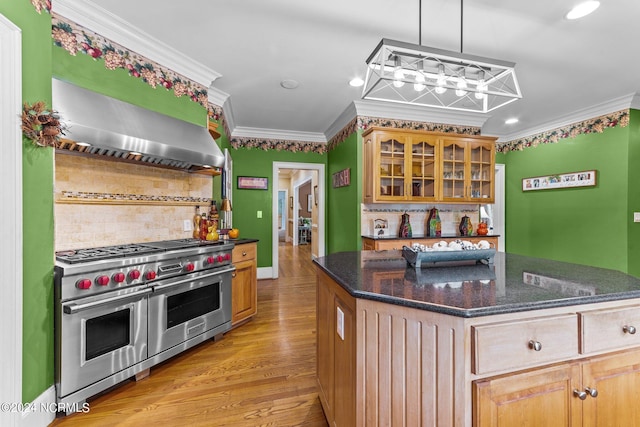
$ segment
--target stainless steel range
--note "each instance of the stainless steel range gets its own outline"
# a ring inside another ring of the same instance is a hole
[[[55,289],[56,392],[59,403],[78,403],[207,339],[220,336],[231,328],[231,281],[234,268],[231,257],[233,243],[215,242],[204,242],[194,239],[185,239],[56,252]]]

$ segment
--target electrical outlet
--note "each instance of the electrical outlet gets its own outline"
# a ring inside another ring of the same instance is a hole
[[[344,340],[344,314],[340,307],[336,307],[337,313],[337,332],[341,339]]]
[[[192,226],[192,222],[189,220],[184,220],[183,223],[183,231],[188,232],[186,231],[191,231],[193,230]]]
[[[262,211],[257,211],[257,218],[260,219],[262,218]]]
[[[634,212],[634,222],[640,222],[640,212]]]

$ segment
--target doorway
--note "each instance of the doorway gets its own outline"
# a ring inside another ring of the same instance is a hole
[[[309,225],[309,230],[312,242],[311,257],[323,257],[325,253],[325,202],[324,198],[325,186],[325,165],[313,163],[273,162],[273,173],[274,181],[278,183],[277,191],[273,191],[272,258],[271,278],[278,279],[278,247],[280,242],[279,234],[281,219],[278,212],[280,191],[286,188],[280,188],[279,178],[280,172],[287,172],[292,176],[291,181],[287,188],[291,190],[285,201],[286,210],[290,213],[287,219],[285,240],[291,240],[294,244],[298,245],[298,223],[303,203],[305,208],[312,208],[306,211],[313,211],[313,219]],[[309,180],[311,181],[311,193],[303,200],[299,197],[298,188]]]

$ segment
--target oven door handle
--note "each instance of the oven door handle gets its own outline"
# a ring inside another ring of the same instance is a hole
[[[152,289],[146,288],[139,291],[134,292],[108,298],[102,299],[100,300],[82,304],[73,303],[65,304],[63,307],[64,313],[69,314],[74,314],[78,312],[86,310],[97,307],[102,305],[120,301],[142,296],[152,292]]]
[[[186,283],[191,283],[197,280],[208,278],[229,272],[235,271],[236,267],[231,265],[226,268],[218,269],[213,272],[201,276],[195,277],[187,278],[177,281],[160,285],[153,285],[153,292],[161,291],[168,288],[172,288]]]

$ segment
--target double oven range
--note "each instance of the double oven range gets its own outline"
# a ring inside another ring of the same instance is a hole
[[[194,239],[184,239],[56,252],[55,281],[55,322],[56,392],[58,403],[78,403],[191,347],[210,338],[218,338],[231,327],[231,281],[234,268],[231,257],[233,244],[222,242],[204,242]]]

